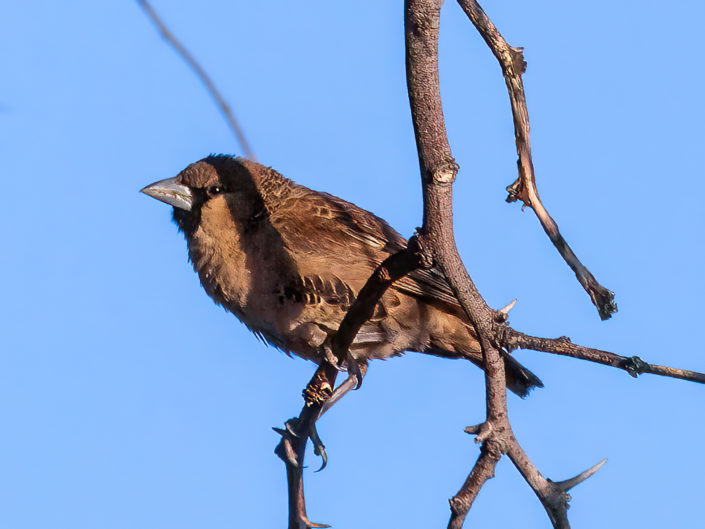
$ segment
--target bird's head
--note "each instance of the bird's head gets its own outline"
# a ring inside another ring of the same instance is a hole
[[[258,185],[272,170],[257,163],[226,155],[212,155],[188,166],[175,177],[159,181],[144,187],[140,192],[173,206],[173,218],[183,232],[188,236],[192,234],[196,228],[205,224],[221,225],[225,222],[240,225],[265,209]]]

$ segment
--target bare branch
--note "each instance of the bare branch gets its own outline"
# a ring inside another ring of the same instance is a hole
[[[493,478],[495,469],[498,462],[502,456],[502,452],[497,442],[488,442],[482,444],[481,453],[471,471],[460,490],[454,497],[449,500],[451,512],[451,517],[448,524],[448,529],[461,529],[464,523],[466,516],[485,482],[489,479]]]
[[[438,38],[440,11],[443,0],[405,0],[405,23],[407,82],[422,179],[424,204],[423,226],[409,242],[409,247],[387,258],[369,278],[341,323],[326,352],[326,357],[304,392],[306,403],[299,417],[288,421],[285,429],[277,429],[283,438],[276,452],[286,464],[289,488],[289,529],[320,526],[309,521],[306,515],[302,475],[304,451],[308,437],[312,439],[318,455],[326,456],[315,429],[315,421],[343,394],[361,383],[367,363],[359,365],[348,352],[360,328],[371,315],[386,290],[396,280],[418,267],[437,266],[444,274],[475,330],[482,352],[486,391],[486,419],[482,424],[466,428],[481,445],[481,453],[459,491],[450,501],[451,514],[448,529],[460,529],[482,486],[493,477],[498,462],[505,452],[540,500],[555,529],[569,529],[567,514],[570,489],[594,474],[605,460],[569,480],[555,482],[543,476],[529,458],[513,434],[508,417],[503,349],[527,348],[571,356],[622,368],[633,376],[647,372],[702,382],[702,374],[647,364],[637,357],[627,357],[575,345],[565,338],[553,340],[526,335],[504,325],[515,300],[500,311],[492,310],[479,293],[458,255],[452,225],[452,185],[458,171],[446,135],[438,79]],[[476,25],[485,28],[483,35],[500,59],[510,91],[515,119],[520,177],[512,188],[516,196],[532,207],[552,240],[588,291],[603,317],[608,317],[615,309],[612,293],[600,286],[572,253],[538,199],[531,162],[528,122],[521,78],[524,66],[521,50],[509,47],[475,2],[459,0],[470,12]],[[350,377],[331,394],[338,370],[346,362]]]
[[[419,238],[430,251],[434,261],[442,270],[476,331],[482,350],[485,373],[487,417],[485,423],[465,430],[477,434],[477,441],[482,443],[481,454],[460,490],[450,501],[451,509],[449,529],[461,529],[469,510],[484,483],[493,476],[496,465],[503,453],[507,454],[542,502],[554,526],[562,529],[569,528],[567,516],[567,488],[546,479],[531,462],[513,435],[507,413],[504,367],[499,348],[502,325],[515,302],[496,312],[489,308],[467,273],[458,254],[453,236],[452,217],[452,186],[458,167],[452,156],[445,131],[438,80],[438,29],[441,0],[406,0],[405,12],[407,77],[409,95],[420,163],[424,195],[424,224]],[[524,114],[525,120],[526,141],[520,150],[520,158],[531,168],[530,152],[528,148],[528,115]],[[580,475],[579,479],[585,479],[597,471],[597,467]],[[534,192],[532,205],[536,208],[541,204]]]
[[[461,529],[469,509],[484,483],[494,475],[494,470],[502,454],[503,438],[508,431],[504,366],[499,351],[491,339],[495,314],[480,295],[465,268],[455,246],[452,219],[452,186],[458,167],[452,156],[447,138],[441,102],[438,74],[438,37],[441,0],[406,0],[405,5],[405,23],[407,82],[422,179],[424,204],[424,221],[420,237],[433,260],[442,270],[476,331],[482,351],[485,374],[487,418],[483,429],[487,436],[482,445],[482,452],[460,490],[450,501],[451,514],[448,529]]]
[[[242,130],[234,116],[229,106],[216,87],[210,78],[200,65],[178,40],[168,29],[162,21],[156,12],[147,0],[137,0],[138,3],[144,10],[158,29],[163,37],[177,52],[187,63],[202,81],[220,109],[241,146],[244,155],[251,160],[256,160],[255,156],[248,143]]]
[[[344,360],[348,361],[349,372],[354,359],[348,357],[348,351],[356,336],[363,324],[372,317],[376,305],[388,288],[396,281],[422,265],[423,258],[418,239],[415,235],[410,239],[408,247],[388,257],[377,267],[358,294],[355,300],[346,313],[332,341],[332,355],[339,365]],[[362,381],[358,376],[358,388]]]
[[[512,439],[507,448],[507,455],[532,489],[543,505],[550,519],[554,529],[569,529],[570,525],[567,517],[568,503],[570,496],[553,482],[545,478],[534,465],[516,440],[512,434]]]
[[[303,475],[303,465],[307,441],[310,437],[314,443],[316,453],[324,459],[320,471],[327,465],[327,455],[315,429],[316,422],[329,408],[351,389],[360,387],[367,366],[366,362],[359,364],[347,354],[361,326],[372,316],[376,305],[389,287],[397,280],[423,264],[423,257],[416,237],[412,237],[407,247],[385,259],[368,279],[344,317],[332,341],[330,360],[322,362],[303,393],[305,404],[299,416],[286,422],[285,429],[273,428],[282,438],[275,452],[286,465],[289,503],[289,529],[305,529],[309,527],[329,527],[323,524],[316,524],[308,520],[305,503]],[[350,377],[332,392],[339,367],[346,360]]]
[[[618,309],[614,299],[614,293],[602,286],[581,262],[560,233],[558,226],[542,204],[537,190],[530,143],[530,125],[522,77],[526,67],[522,48],[513,47],[508,44],[475,0],[457,0],[477,29],[499,62],[502,70],[509,93],[514,123],[517,152],[519,157],[517,161],[519,176],[515,182],[506,189],[509,193],[508,202],[520,200],[534,211],[544,230],[558,251],[576,275],[577,279],[590,296],[602,319],[608,319]]]
[[[566,337],[553,339],[530,336],[506,326],[505,337],[501,340],[505,346],[510,349],[520,348],[551,353],[580,359],[622,369],[634,377],[645,373],[686,380],[699,383],[705,383],[705,374],[693,371],[674,368],[647,363],[637,356],[628,357],[601,350],[574,344]]]

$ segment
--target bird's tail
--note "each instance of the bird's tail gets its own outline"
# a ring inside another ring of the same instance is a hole
[[[542,381],[533,373],[522,365],[509,353],[502,352],[502,356],[504,361],[506,385],[509,390],[523,398],[527,397],[534,388],[540,388],[544,387]],[[433,347],[425,350],[424,352],[438,356],[452,358],[459,358],[458,353],[453,353],[443,349]],[[460,354],[460,358],[466,358],[482,369],[482,356],[477,352]]]
[[[527,397],[532,389],[544,387],[542,381],[533,373],[517,361],[512,355],[503,352],[502,355],[504,360],[506,384],[508,389],[523,398]]]

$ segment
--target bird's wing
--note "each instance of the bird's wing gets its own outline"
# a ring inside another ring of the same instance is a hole
[[[419,269],[415,270],[395,283],[394,287],[401,291],[421,297],[426,299],[439,300],[453,306],[459,307],[460,305],[452,289],[442,273],[436,268],[429,269]]]
[[[341,277],[350,277],[364,282],[386,257],[406,247],[407,241],[382,219],[373,214],[337,197],[324,193],[317,192],[301,187],[290,199],[282,202],[270,215],[271,222],[280,234],[289,251],[297,256],[297,261],[319,258],[330,265],[347,269],[340,272]],[[460,305],[441,271],[433,268],[415,270],[395,283],[393,288],[401,292],[433,301],[441,301],[456,307]],[[293,215],[297,222],[289,222]]]

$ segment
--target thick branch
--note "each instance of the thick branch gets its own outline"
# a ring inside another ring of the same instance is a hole
[[[248,143],[242,130],[234,116],[229,106],[216,87],[210,78],[200,65],[178,40],[168,29],[147,0],[137,0],[139,5],[142,7],[160,32],[165,40],[170,44],[192,69],[204,84],[216,103],[239,142],[245,156],[252,160],[256,160],[255,156]]]
[[[482,452],[461,489],[451,501],[451,516],[448,528],[460,528],[482,485],[494,475],[494,469],[501,456],[502,436],[506,424],[506,395],[504,367],[499,351],[491,339],[494,314],[477,291],[460,258],[454,240],[452,218],[452,187],[458,168],[452,156],[446,133],[442,108],[438,75],[438,37],[441,0],[407,0],[405,6],[405,23],[407,82],[423,186],[424,210],[424,221],[420,237],[434,261],[442,270],[475,329],[482,350],[486,389],[487,424],[491,431],[490,436],[483,444]]]
[[[608,319],[618,309],[614,299],[614,293],[602,286],[581,262],[560,233],[558,226],[542,204],[537,190],[530,143],[530,125],[522,77],[526,67],[523,55],[523,48],[516,48],[509,45],[475,0],[457,0],[460,5],[480,33],[500,64],[509,93],[512,110],[518,159],[519,178],[506,189],[509,193],[507,201],[512,202],[518,199],[534,211],[548,237],[575,274],[580,283],[590,296],[602,319]]]

